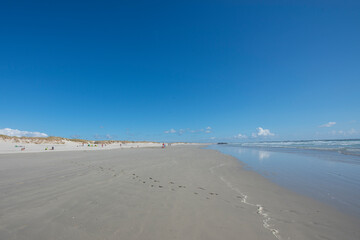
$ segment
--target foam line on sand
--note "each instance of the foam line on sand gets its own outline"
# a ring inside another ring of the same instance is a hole
[[[270,231],[276,238],[280,240],[281,239],[280,235],[279,230],[272,227],[269,223],[271,219],[268,214],[264,212],[264,208],[263,206],[259,204],[255,204],[248,201],[248,196],[240,191],[239,189],[235,187],[228,181],[222,176],[219,176],[219,177],[223,183],[224,182],[229,188],[237,193],[237,194],[241,195],[241,202],[247,205],[252,206],[257,208],[257,209],[256,213],[262,217],[263,219],[263,227]],[[224,164],[220,164],[220,165],[212,167],[209,169],[212,174],[215,174],[214,171],[215,168],[219,168],[224,166]]]

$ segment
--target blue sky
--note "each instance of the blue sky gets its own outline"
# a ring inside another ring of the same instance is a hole
[[[244,141],[298,139],[360,138],[360,1],[97,1],[86,2],[68,1],[9,1],[2,3],[0,10],[0,129],[5,129],[44,133],[51,136],[74,137],[93,139],[116,139],[170,141]]]

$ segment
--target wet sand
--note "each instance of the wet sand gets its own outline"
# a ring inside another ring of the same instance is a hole
[[[164,149],[155,148],[122,149],[102,151],[55,152],[0,155],[0,239],[88,239],[148,239],[278,239],[360,239],[360,220],[342,213],[324,204],[289,191],[274,184],[254,172],[244,170],[236,159],[213,150],[208,150],[195,146],[177,146]]]
[[[273,182],[290,190],[330,205],[347,214],[360,218],[360,156],[351,156],[339,153],[335,151],[324,151],[304,149],[297,149],[275,148],[267,150],[263,148],[240,147],[237,145],[228,145],[224,146],[214,145],[208,147],[235,157],[245,164],[246,168],[258,173]]]

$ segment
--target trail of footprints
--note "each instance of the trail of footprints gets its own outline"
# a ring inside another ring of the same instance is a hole
[[[171,181],[166,184],[162,183],[158,180],[154,179],[153,177],[143,178],[138,175],[134,173],[129,173],[124,170],[120,170],[120,172],[116,172],[113,168],[106,168],[102,166],[97,166],[89,162],[87,163],[80,163],[74,162],[74,164],[83,167],[91,168],[101,175],[107,175],[113,177],[126,176],[130,176],[136,183],[140,183],[148,186],[155,189],[167,189],[173,191],[182,190],[186,189],[186,186],[177,184]],[[224,201],[232,205],[237,208],[245,208],[238,204],[246,204],[252,206],[257,207],[257,214],[261,215],[264,219],[263,221],[263,225],[266,229],[270,230],[277,239],[280,239],[279,232],[278,230],[271,227],[268,222],[271,220],[267,213],[264,212],[263,206],[257,204],[249,203],[247,200],[247,196],[239,192],[240,195],[235,196],[231,199],[237,202],[233,202],[229,199],[220,198]],[[208,200],[220,195],[214,192],[207,192],[206,188],[202,187],[197,187],[196,189],[188,190],[189,191],[193,191],[193,194],[200,197],[200,196],[204,197]],[[239,190],[235,189],[237,192]]]
[[[130,175],[131,179],[139,183],[147,185],[151,188],[158,189],[167,189],[171,191],[185,190],[187,187],[183,185],[180,185],[170,180],[168,183],[160,183],[160,181],[152,177],[145,178],[141,177],[135,173],[130,173],[132,174],[127,173],[122,169],[119,173],[111,167],[107,167],[99,166],[93,164],[75,163],[76,165],[81,166],[86,166],[89,168],[96,170],[98,174],[104,175],[102,174],[108,175],[113,177],[117,177],[123,175]],[[219,193],[213,192],[208,192],[206,188],[202,187],[198,187],[191,190],[190,189],[187,191],[192,191],[194,195],[205,197],[208,200],[217,196],[219,196]],[[243,196],[235,196],[235,198],[241,201],[243,200]]]
[[[179,185],[172,181],[168,182],[165,187],[165,184],[160,183],[160,181],[153,178],[154,177],[149,177],[144,179],[142,178],[138,175],[134,173],[132,173],[132,179],[144,184],[148,183],[151,188],[166,188],[172,190],[170,191],[175,191],[181,189],[186,189],[186,186],[182,185]],[[193,192],[194,195],[201,195],[205,194],[206,199],[212,199],[209,197],[213,196],[217,196],[220,194],[213,192],[206,192],[206,189],[202,187],[197,187]]]

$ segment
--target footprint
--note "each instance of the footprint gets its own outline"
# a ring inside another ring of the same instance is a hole
[[[143,181],[144,184],[147,182]]]
[[[152,177],[149,177],[150,180],[152,180]]]
[[[197,195],[199,193],[195,192],[193,193]]]
[[[151,185],[151,187],[154,187],[154,185]]]
[[[163,188],[164,187],[160,185],[159,188]]]
[[[174,182],[169,182],[170,184],[174,184]]]
[[[205,190],[207,190],[205,188],[199,187],[198,188],[198,189]]]

